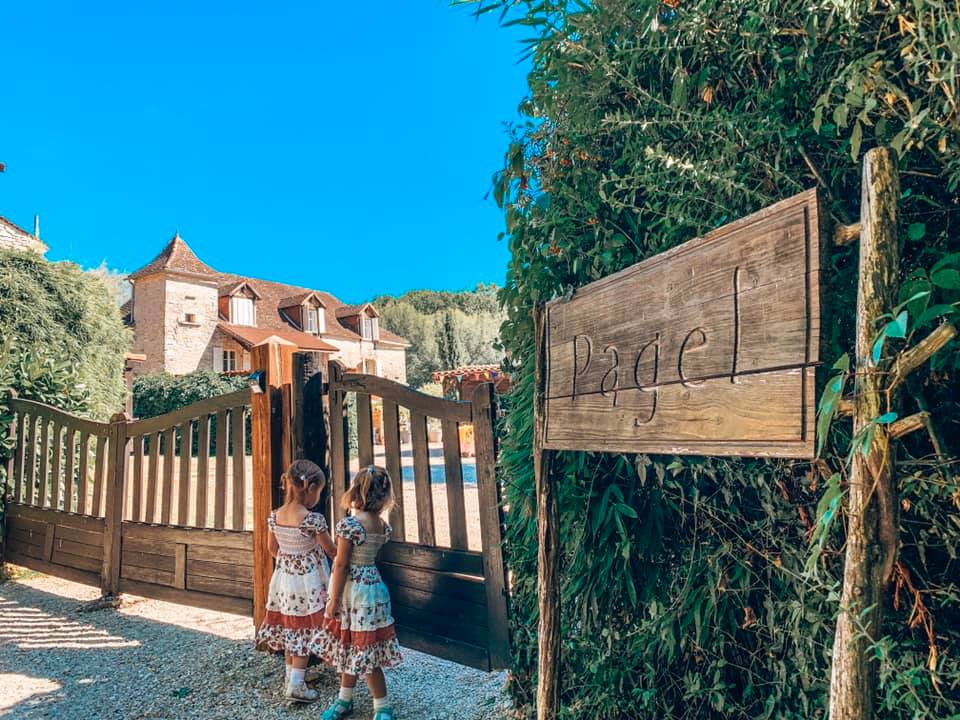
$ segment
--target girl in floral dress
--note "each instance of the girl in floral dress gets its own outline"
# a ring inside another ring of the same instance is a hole
[[[373,698],[375,720],[394,720],[394,712],[389,703],[383,668],[395,666],[402,659],[393,621],[389,593],[375,564],[379,549],[389,540],[391,528],[380,516],[392,506],[393,499],[391,478],[384,468],[371,465],[357,473],[350,489],[343,497],[343,507],[353,512],[336,526],[337,549],[324,622],[324,634],[315,652],[341,672],[341,686],[339,696],[322,716],[322,720],[339,720],[353,712],[353,694],[358,676],[363,675]]]
[[[265,616],[256,636],[258,648],[284,652],[286,672],[285,697],[297,702],[314,702],[318,697],[317,691],[305,686],[304,675],[311,648],[321,633],[324,611],[328,597],[329,566],[327,556],[334,557],[336,550],[323,515],[307,509],[317,504],[326,482],[323,470],[308,460],[296,460],[282,477],[285,495],[285,503],[268,516],[270,553],[277,559],[269,588]]]

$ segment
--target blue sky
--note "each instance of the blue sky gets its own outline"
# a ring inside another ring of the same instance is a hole
[[[177,229],[201,258],[218,269],[329,290],[348,301],[418,288],[459,289],[504,278],[508,249],[496,238],[504,223],[492,200],[484,197],[509,141],[503,123],[514,120],[525,91],[526,65],[517,65],[523,32],[500,28],[490,15],[477,22],[466,8],[451,9],[445,0],[416,0],[412,2],[222,1],[150,3],[30,0],[0,6],[4,109],[0,116],[0,214],[32,231],[34,212],[41,215],[41,237],[51,246],[47,257],[130,271],[151,260]]]

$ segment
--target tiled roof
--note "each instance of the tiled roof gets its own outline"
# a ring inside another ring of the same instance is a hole
[[[163,271],[177,272],[194,275],[214,276],[218,274],[199,259],[177,233],[156,258],[129,276],[132,279]]]
[[[284,329],[271,329],[256,327],[236,325],[220,321],[218,328],[238,341],[248,350],[254,346],[261,343],[269,337],[275,336],[292,343],[304,350],[314,350],[326,352],[336,352],[338,348],[308,333],[298,331],[288,327]]]
[[[295,307],[303,304],[309,297],[317,297],[318,302],[322,302],[315,291],[309,291],[283,298],[279,302],[278,308],[286,308]]]
[[[491,374],[504,375],[499,364],[487,364],[485,365],[475,365],[463,366],[452,369],[437,371],[432,374],[432,380],[437,381],[450,377],[474,375],[486,375]]]
[[[379,315],[376,310],[370,303],[361,303],[363,304],[347,305],[341,305],[337,310],[335,315],[339,318],[352,317],[360,314],[369,308],[373,311],[375,315]]]
[[[272,334],[280,335],[279,331],[300,332],[292,327],[286,315],[281,313],[282,309],[291,306],[290,300],[314,295],[322,305],[325,317],[325,328],[321,336],[344,340],[359,341],[361,336],[340,324],[338,317],[345,317],[338,311],[345,307],[361,309],[370,303],[354,306],[345,306],[335,297],[328,293],[307,288],[216,271],[203,263],[177,234],[157,257],[147,265],[130,275],[130,279],[165,270],[198,275],[216,283],[221,294],[227,289],[235,289],[245,282],[258,296],[256,315],[257,329],[272,330]],[[380,343],[409,346],[404,338],[380,328]],[[315,336],[302,333],[315,340]]]

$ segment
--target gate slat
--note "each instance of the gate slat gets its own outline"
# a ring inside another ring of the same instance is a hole
[[[79,453],[79,469],[77,483],[77,501],[76,505],[78,513],[83,514],[87,512],[86,502],[88,486],[88,470],[89,440],[90,436],[88,432],[83,431],[80,435],[78,451]]]
[[[39,481],[40,493],[39,505],[49,507],[51,501],[51,497],[49,479],[49,448],[50,422],[47,417],[41,416],[41,422],[42,426],[41,433],[40,456],[40,477]]]
[[[394,492],[394,505],[390,512],[389,521],[393,531],[393,538],[402,541],[406,539],[404,515],[404,500],[399,427],[399,409],[396,402],[383,398],[383,417],[385,456],[386,469],[393,482]]]
[[[14,450],[13,481],[14,489],[14,493],[13,497],[16,502],[21,502],[23,486],[22,477],[23,473],[24,445],[24,435],[26,423],[26,415],[21,412],[17,414],[16,427],[16,444]]]
[[[356,397],[358,452],[359,468],[363,468],[374,463],[374,458],[372,428],[372,412],[370,395],[357,392]]]
[[[205,527],[207,515],[207,488],[209,465],[209,437],[210,419],[208,414],[202,414],[198,420],[197,483],[195,497],[196,508],[195,523],[196,527]]]
[[[50,446],[50,453],[52,457],[51,476],[51,507],[54,509],[60,509],[62,483],[61,482],[61,455],[62,451],[61,438],[63,428],[60,422],[54,422]]]
[[[132,498],[131,519],[135,521],[139,521],[143,520],[142,499],[143,473],[143,462],[144,440],[143,436],[137,436],[132,439],[132,447],[134,455],[132,485]]]
[[[64,436],[65,456],[66,462],[64,492],[64,505],[63,509],[68,512],[72,512],[73,508],[75,457],[75,438],[76,432],[72,427],[66,426]]]
[[[25,426],[24,439],[25,466],[24,479],[25,486],[24,491],[26,501],[30,505],[36,505],[36,488],[35,469],[37,428],[36,417],[30,415]]]
[[[175,454],[175,427],[170,427],[163,434],[163,475],[161,495],[161,523],[165,525],[170,523],[173,485],[173,474]]]
[[[192,422],[188,420],[180,425],[179,475],[178,484],[178,513],[177,517],[179,525],[187,525],[189,510],[189,485],[191,465],[193,435],[192,430]]]
[[[233,455],[232,460],[232,528],[236,530],[242,530],[244,526],[246,502],[245,463],[245,425],[244,420],[245,410],[244,405],[231,409],[231,439]]]
[[[450,541],[451,547],[458,549],[467,549],[468,545],[465,505],[458,423],[454,420],[442,419],[442,436],[444,456],[445,482],[449,523]]]
[[[146,507],[144,520],[149,523],[153,523],[157,520],[155,516],[158,484],[159,464],[159,457],[160,433],[153,433],[147,436],[147,442],[149,442],[148,471],[148,477],[146,489]]]
[[[94,482],[91,503],[91,514],[97,516],[101,516],[102,500],[103,478],[104,474],[107,449],[107,439],[103,436],[97,436],[95,463]]]
[[[344,511],[341,506],[341,500],[346,488],[348,469],[348,455],[345,445],[347,435],[347,420],[345,416],[345,392],[341,388],[330,391],[329,405],[331,470],[331,482],[334,522],[338,522],[344,515]],[[330,383],[332,388],[342,378],[343,370],[337,362],[331,362],[329,366]]]
[[[218,529],[225,528],[226,484],[228,435],[227,417],[226,410],[219,410],[216,415],[216,450],[215,473],[214,518],[214,527]]]
[[[414,474],[419,544],[436,546],[435,528],[429,458],[429,450],[427,434],[427,417],[420,412],[411,412],[411,430],[413,447]]]

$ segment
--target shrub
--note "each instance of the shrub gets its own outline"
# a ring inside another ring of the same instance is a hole
[[[493,192],[504,209],[511,257],[502,298],[508,316],[501,333],[514,377],[500,459],[508,507],[506,542],[513,579],[514,690],[521,703],[532,700],[537,646],[536,539],[532,462],[534,345],[531,312],[537,302],[566,293],[806,188],[819,186],[833,221],[847,223],[859,217],[860,159],[867,148],[886,143],[900,151],[904,276],[934,291],[926,329],[945,315],[956,319],[960,159],[957,78],[960,32],[956,10],[939,3],[874,3],[867,0],[694,0],[677,4],[638,0],[483,2],[531,29],[529,95]],[[561,512],[563,700],[568,718],[823,718],[842,563],[842,523],[837,522],[813,577],[806,573],[809,523],[825,486],[815,464],[796,462],[564,452],[554,462]],[[877,716],[894,719],[955,716],[960,710],[960,614],[955,565],[960,546],[956,480],[932,461],[929,441],[918,434],[899,444],[898,472],[904,517],[901,527],[901,579],[888,600],[878,655],[882,664]],[[857,257],[855,247],[831,248],[823,273],[827,303],[821,356],[828,364],[853,345]],[[955,343],[940,353],[904,395],[905,414],[927,405],[956,449],[959,352]],[[830,435],[824,461],[839,469],[850,431],[837,425]]]
[[[248,383],[246,376],[225,376],[210,370],[202,369],[183,375],[174,375],[167,373],[155,373],[143,375],[135,379],[133,386],[133,402],[134,416],[142,418],[148,418],[168,413],[201,400],[217,397],[246,387]]]

